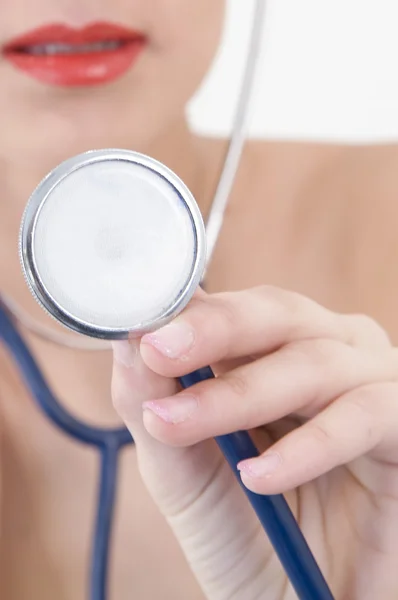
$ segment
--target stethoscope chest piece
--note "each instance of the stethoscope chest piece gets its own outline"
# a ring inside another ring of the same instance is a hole
[[[47,312],[69,328],[84,334],[105,339],[123,339],[144,334],[167,323],[186,306],[200,282],[205,264],[205,229],[199,209],[190,191],[176,175],[162,164],[144,155],[124,150],[99,150],[76,156],[59,165],[39,184],[28,202],[22,222],[20,237],[20,257],[27,282],[33,294]]]

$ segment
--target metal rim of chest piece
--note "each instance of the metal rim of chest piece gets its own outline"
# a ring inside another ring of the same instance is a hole
[[[118,340],[141,336],[166,324],[185,308],[199,285],[205,268],[206,254],[205,228],[200,210],[191,192],[176,174],[161,163],[147,156],[128,150],[109,149],[90,151],[73,157],[63,162],[50,172],[35,189],[28,202],[22,219],[19,240],[19,254],[24,275],[29,288],[34,297],[47,313],[69,329],[88,336],[108,340]],[[168,184],[176,197],[187,212],[192,228],[192,263],[187,277],[182,286],[177,290],[173,301],[168,303],[156,318],[143,319],[128,326],[109,326],[87,321],[74,314],[59,302],[44,283],[37,262],[35,245],[38,221],[44,205],[51,200],[52,193],[71,175],[87,166],[110,161],[137,166],[150,172],[154,182],[160,179]]]

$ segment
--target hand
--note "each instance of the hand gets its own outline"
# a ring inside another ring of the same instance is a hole
[[[142,339],[140,344],[115,344],[113,402],[135,438],[142,477],[178,539],[208,600],[288,600],[296,598],[249,504],[211,437],[243,429],[251,430],[263,455],[240,464],[242,480],[248,488],[263,495],[284,492],[337,600],[394,600],[398,597],[398,356],[384,331],[368,317],[337,315],[298,295],[273,288],[263,287],[242,292],[211,295],[199,294],[173,323]],[[174,378],[211,363],[218,377],[180,392]]]

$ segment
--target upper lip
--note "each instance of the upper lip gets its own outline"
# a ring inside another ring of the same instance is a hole
[[[36,29],[16,37],[4,44],[3,49],[4,52],[13,52],[36,45],[55,44],[68,44],[72,45],[96,43],[96,42],[117,41],[125,42],[132,41],[139,39],[145,39],[145,35],[141,32],[127,28],[118,24],[103,22],[97,22],[79,28],[75,28],[64,24],[49,24]]]

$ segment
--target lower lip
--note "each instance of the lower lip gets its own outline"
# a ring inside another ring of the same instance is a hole
[[[124,42],[122,46],[114,50],[96,51],[91,53],[38,56],[20,52],[7,51],[3,54],[7,60],[17,68],[33,78],[43,83],[57,86],[72,87],[82,87],[98,85],[109,83],[123,76],[133,65],[139,57],[146,44],[145,39],[139,38]]]

